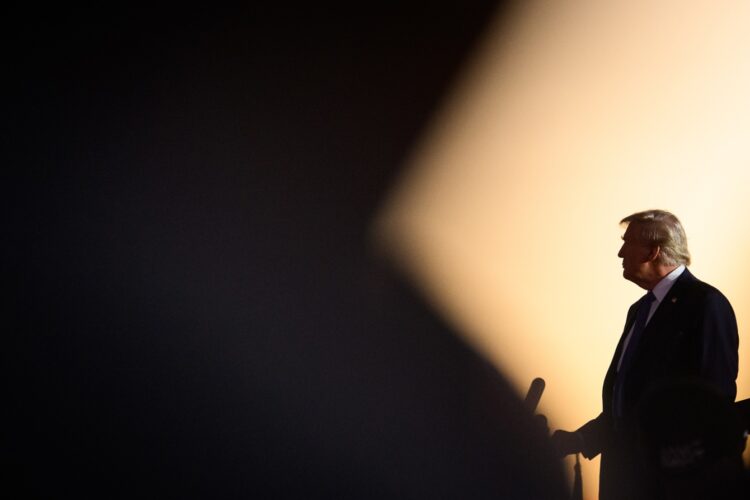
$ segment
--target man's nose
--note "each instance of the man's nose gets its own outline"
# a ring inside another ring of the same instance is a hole
[[[618,252],[617,256],[620,258],[623,258],[623,247],[622,245]]]

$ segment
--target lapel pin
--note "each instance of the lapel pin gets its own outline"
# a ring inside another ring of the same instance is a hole
[[[674,296],[671,300],[672,303],[676,303],[677,302],[677,298],[675,297]]]

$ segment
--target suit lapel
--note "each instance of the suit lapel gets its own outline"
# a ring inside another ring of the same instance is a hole
[[[644,331],[635,361],[637,363],[638,354],[648,350],[643,347],[658,340],[654,338],[660,331],[665,331],[661,327],[661,323],[672,321],[677,307],[681,304],[685,289],[695,278],[686,267],[684,272],[679,276],[672,287],[662,301],[647,325]],[[635,319],[638,302],[632,304],[627,314],[626,323],[605,379],[605,392],[611,389],[617,369],[617,365],[622,353],[624,341],[631,329]]]
[[[690,282],[696,280],[686,267],[683,272],[677,279],[669,291],[662,300],[646,326],[636,357],[639,353],[646,352],[650,352],[649,346],[659,341],[658,334],[670,332],[669,324],[673,322],[675,317],[675,312],[681,305],[684,295],[684,291]]]
[[[683,293],[686,285],[695,279],[686,267],[683,272],[677,279],[669,291],[660,303],[653,316],[646,327],[645,333],[653,328],[657,328],[664,321],[673,317],[673,313],[675,309],[679,305],[684,294]]]
[[[639,304],[640,300],[631,305],[626,319],[626,323],[619,342],[616,349],[614,358],[613,362],[615,366],[619,360],[621,355],[625,340],[627,336],[634,324],[637,310],[637,305]]]
[[[622,353],[625,339],[627,335],[634,323],[637,309],[637,304],[641,301],[639,300],[630,306],[627,314],[625,326],[618,343],[612,360],[609,368],[605,376],[604,389],[605,394],[610,394],[617,371],[617,366]]]

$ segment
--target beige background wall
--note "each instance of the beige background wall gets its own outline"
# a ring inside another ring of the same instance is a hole
[[[390,245],[430,298],[467,338],[490,356],[523,394],[534,376],[548,381],[540,408],[548,416],[551,428],[573,429],[599,413],[601,384],[620,334],[628,305],[641,296],[641,289],[621,278],[619,220],[632,212],[648,208],[664,208],[678,214],[686,228],[693,257],[693,273],[723,290],[735,307],[740,328],[741,356],[738,399],[750,397],[750,343],[747,332],[750,315],[750,266],[744,257],[750,253],[750,93],[750,2],[632,0],[625,2],[586,0],[534,1],[518,7],[514,18],[490,30],[412,156],[408,170],[375,226],[379,237]],[[584,463],[585,495],[589,500],[597,497],[598,460]]]

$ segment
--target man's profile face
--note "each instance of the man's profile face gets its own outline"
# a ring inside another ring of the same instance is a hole
[[[648,268],[647,264],[650,260],[651,248],[650,244],[644,242],[640,236],[640,228],[638,223],[630,223],[622,237],[623,243],[617,256],[622,259],[623,273],[623,277],[641,286],[648,281]]]

